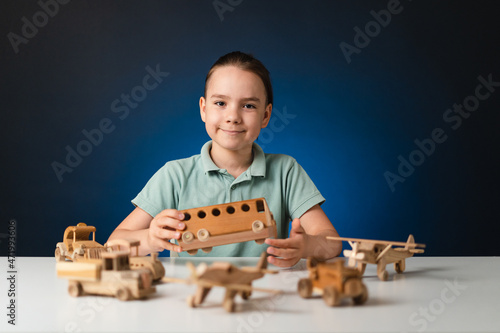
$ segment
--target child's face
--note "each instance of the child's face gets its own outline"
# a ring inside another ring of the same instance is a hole
[[[213,141],[213,144],[229,150],[240,150],[251,147],[253,143],[258,137],[261,129],[267,126],[272,110],[272,104],[266,105],[266,95],[264,85],[261,79],[254,73],[242,70],[234,66],[224,66],[216,69],[210,77],[206,90],[206,96],[200,98],[200,107],[201,117],[205,124],[207,132]]]

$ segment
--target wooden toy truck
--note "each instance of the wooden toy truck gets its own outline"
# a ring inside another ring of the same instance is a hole
[[[58,277],[69,279],[68,291],[71,296],[76,297],[86,294],[92,294],[113,296],[123,301],[133,299],[143,298],[157,290],[152,285],[152,276],[150,271],[146,269],[131,270],[129,263],[129,253],[124,251],[109,253],[103,251],[101,259],[90,259],[78,262],[58,262],[56,268]]]
[[[300,279],[298,283],[298,291],[300,296],[304,298],[308,298],[312,296],[313,292],[321,294],[326,304],[330,306],[338,306],[343,298],[351,298],[356,305],[365,303],[368,298],[368,292],[366,286],[362,283],[361,278],[362,274],[355,268],[346,267],[344,260],[339,259],[331,263],[319,262],[312,258],[307,258],[307,267],[309,271],[309,278]]]
[[[213,246],[223,245],[247,241],[255,240],[258,244],[262,244],[266,238],[276,237],[277,233],[275,219],[270,211],[265,198],[254,199],[190,209],[181,211],[186,215],[184,221],[187,227],[183,230],[176,230],[182,234],[179,243],[183,250],[194,256],[200,248],[207,253],[211,251]]]
[[[83,258],[85,259],[100,258],[100,253],[105,250],[103,246],[95,241],[95,236],[96,228],[93,226],[88,226],[84,223],[79,223],[75,226],[70,226],[66,228],[63,237],[63,242],[56,243],[55,255],[56,261],[65,261],[65,259],[75,261]],[[92,239],[89,239],[91,235]]]
[[[165,269],[162,263],[158,258],[158,253],[153,253],[149,256],[138,256],[138,249],[141,242],[137,240],[119,239],[108,241],[105,245],[108,251],[113,251],[114,247],[119,251],[123,250],[129,252],[129,257],[130,265],[131,269],[140,269],[144,268],[148,269],[151,273],[154,281],[159,281],[165,274]]]

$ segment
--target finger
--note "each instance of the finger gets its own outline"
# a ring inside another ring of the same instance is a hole
[[[272,264],[279,267],[290,267],[296,264],[300,259],[301,258],[298,258],[282,259],[270,256],[268,256],[268,263]]]
[[[181,233],[175,230],[159,228],[154,228],[156,229],[152,229],[152,233],[153,237],[159,238],[162,239],[180,239],[181,235]]]
[[[181,212],[175,209],[165,209],[155,216],[156,217],[169,217],[174,218],[179,220],[183,220],[184,218],[184,214]]]
[[[185,228],[185,223],[171,217],[155,217],[154,222],[153,224],[161,228],[168,228],[180,230],[184,230]]]
[[[287,249],[270,247],[267,249],[267,253],[280,258],[287,259],[293,258],[299,256],[299,251],[296,249]]]
[[[298,248],[296,241],[290,238],[286,238],[288,239],[266,239],[265,242],[268,246],[269,245],[279,248]]]
[[[167,250],[175,252],[182,252],[182,248],[178,245],[169,242],[163,239],[157,238],[153,240],[153,246],[152,246],[155,250],[159,252],[160,251]]]

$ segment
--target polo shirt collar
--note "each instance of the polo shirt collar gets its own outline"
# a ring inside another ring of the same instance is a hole
[[[260,176],[264,177],[266,172],[266,167],[265,154],[260,146],[254,142],[253,147],[254,159],[248,170],[250,176]],[[203,146],[200,153],[201,159],[205,173],[212,171],[220,171],[220,168],[216,166],[210,156],[210,150],[212,145],[212,141],[207,141]]]

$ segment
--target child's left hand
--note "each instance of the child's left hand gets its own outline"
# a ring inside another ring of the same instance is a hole
[[[290,233],[290,238],[284,239],[266,239],[265,243],[271,246],[267,248],[267,253],[274,256],[268,256],[268,262],[279,267],[290,267],[296,264],[304,255],[307,241],[309,237],[301,225],[300,220],[297,218],[292,221],[292,225]]]

